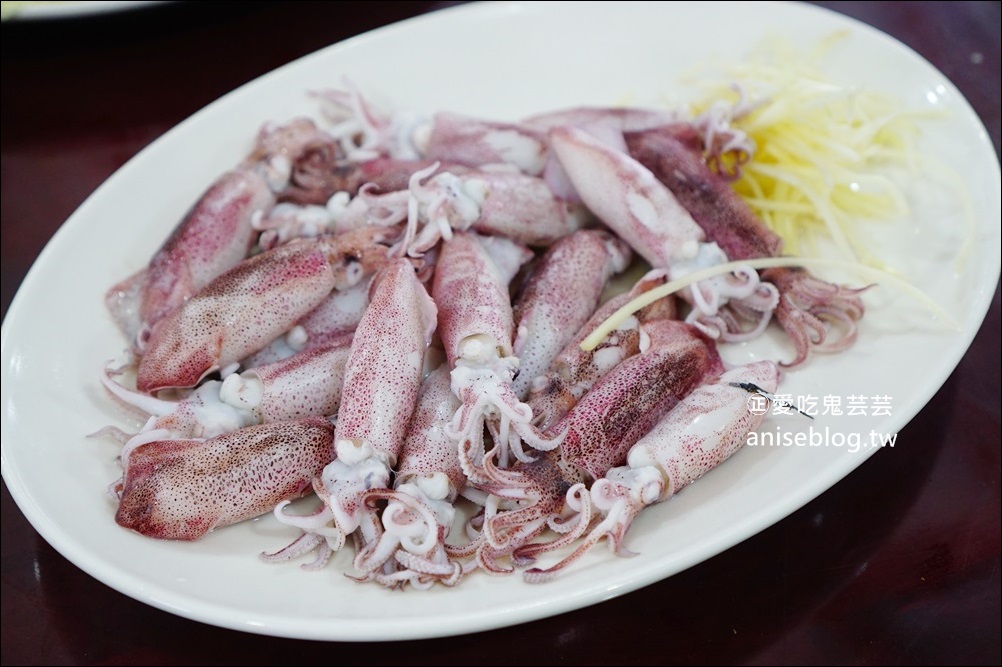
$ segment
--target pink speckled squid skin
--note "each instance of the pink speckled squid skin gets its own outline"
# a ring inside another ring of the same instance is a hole
[[[396,479],[398,483],[415,476],[443,473],[450,479],[450,501],[455,499],[458,492],[466,485],[466,477],[459,462],[456,442],[448,436],[447,427],[460,405],[459,401],[451,391],[448,367],[444,365],[428,374],[423,382],[417,405],[411,418],[398,465]]]
[[[350,339],[346,338],[337,344],[301,352],[286,359],[244,372],[260,379],[263,385],[261,400],[256,409],[263,423],[309,416],[333,416],[337,414],[344,386],[346,366],[350,351]]]
[[[515,164],[524,174],[539,175],[545,165],[548,149],[545,131],[523,125],[485,120],[448,112],[437,112],[433,117],[427,141],[423,147],[422,154],[428,159],[459,163],[473,167],[500,163]]]
[[[276,362],[298,353],[339,344],[345,340],[349,341],[369,304],[369,293],[372,279],[364,279],[357,284],[348,288],[335,290],[316,307],[297,322],[294,329],[306,337],[293,348],[286,336],[280,337],[264,348],[241,361],[241,367],[252,368]]]
[[[662,319],[675,319],[677,310],[674,298],[663,298],[638,311],[635,318],[624,323],[605,337],[594,349],[586,351],[579,346],[585,338],[621,307],[640,294],[663,283],[663,279],[640,281],[630,291],[614,297],[598,308],[553,359],[543,375],[539,375],[530,385],[530,392],[526,401],[532,409],[536,426],[545,431],[565,416],[583,396],[612,368],[621,361],[638,353],[641,345],[640,323]]]
[[[137,434],[127,434],[111,426],[102,430],[124,442],[126,450],[137,443],[155,437],[159,439],[209,438],[246,426],[295,419],[307,416],[331,416],[336,414],[341,395],[350,342],[349,336],[337,344],[299,353],[280,361],[228,376],[224,382],[214,381],[206,382],[180,400],[164,400],[134,391],[115,383],[113,372],[107,372],[101,382],[117,399],[151,417]]]
[[[533,379],[544,372],[556,356],[572,339],[594,312],[609,278],[625,269],[632,255],[628,246],[611,234],[600,230],[579,230],[555,243],[536,264],[514,304],[513,312],[517,333],[513,351],[520,361],[519,372],[513,382],[513,390],[523,401]]]
[[[370,305],[356,330],[347,365],[337,426],[336,440],[364,441],[385,456],[391,467],[396,462],[421,385],[424,356],[436,327],[437,308],[418,279],[410,262],[397,258],[377,274]]]
[[[540,374],[531,382],[526,402],[532,409],[536,426],[545,431],[565,416],[581,398],[612,367],[600,362],[607,361],[613,365],[639,352],[640,346],[640,331],[638,326],[624,326],[612,332],[593,350],[582,350],[580,344],[586,337],[633,297],[626,293],[614,297],[598,308],[551,362],[544,374]]]
[[[340,338],[356,329],[369,304],[369,293],[372,281],[364,281],[352,287],[334,292],[315,309],[302,318],[298,323],[308,335],[303,349],[307,350],[322,346]]]
[[[449,239],[455,231],[472,231],[495,237],[504,237],[514,242],[534,246],[548,246],[581,227],[593,217],[581,204],[556,195],[544,179],[522,173],[514,169],[474,169],[449,167],[447,171],[441,168],[436,174],[415,174],[409,189],[418,205],[416,216],[409,216],[409,231],[405,244],[409,255],[417,257],[434,247],[443,238]]]
[[[209,373],[236,362],[259,349],[290,328],[300,316],[318,305],[335,286],[335,279],[324,252],[312,243],[292,243],[247,259],[212,282],[155,328],[137,371],[137,389],[149,393],[163,388],[193,386]]]
[[[558,440],[546,440],[532,424],[532,411],[513,392],[511,383],[520,362],[512,353],[513,316],[507,284],[522,262],[531,257],[531,252],[518,244],[508,241],[503,246],[493,237],[485,238],[495,245],[489,256],[475,235],[458,233],[443,245],[435,275],[433,293],[440,308],[440,334],[452,374],[452,390],[462,403],[450,427],[459,444],[460,455],[467,475],[480,464],[484,453],[483,425],[491,429],[501,465],[507,465],[511,455],[524,460],[529,457],[522,447],[523,443],[541,451],[558,446]],[[502,261],[494,261],[501,251],[505,251]]]
[[[701,140],[693,125],[680,123],[643,131],[626,133],[625,138],[630,155],[647,168],[671,190],[704,231],[709,241],[716,242],[731,260],[778,256],[782,249],[782,239],[757,218],[724,178],[710,170],[702,156]]]
[[[276,201],[264,179],[252,170],[238,170],[225,173],[202,196],[184,217],[144,269],[112,287],[106,294],[105,301],[113,317],[129,341],[140,350],[144,347],[151,328],[219,275],[245,258],[253,243],[256,234],[251,221],[272,207]]]
[[[211,372],[233,364],[264,347],[322,302],[334,288],[356,284],[372,265],[385,260],[387,249],[374,243],[386,230],[364,229],[348,234],[291,242],[245,260],[217,278],[156,326],[137,369],[137,389],[147,393],[170,387],[192,387]]]
[[[699,243],[705,240],[704,232],[666,186],[661,183],[651,171],[629,156],[595,138],[583,130],[570,127],[558,127],[550,131],[551,147],[583,201],[594,214],[654,267],[663,268],[696,255]]]
[[[751,383],[768,392],[775,392],[780,371],[775,363],[765,360],[738,367],[724,373],[718,378],[694,389],[630,449],[626,457],[627,465],[612,468],[592,484],[589,496],[581,502],[588,516],[596,509],[602,516],[575,550],[559,562],[545,569],[531,568],[523,576],[531,584],[547,581],[574,562],[606,537],[611,549],[619,555],[632,555],[624,546],[625,534],[644,507],[667,499],[730,457],[744,445],[748,434],[762,423],[765,413],[749,410],[749,392],[731,383]],[[519,550],[520,557],[531,558],[561,545],[559,540],[549,543],[527,545]]]
[[[477,557],[486,569],[493,571],[495,558],[508,553],[520,558],[561,546],[580,536],[590,522],[590,515],[578,516],[576,529],[569,529],[558,541],[540,546],[528,544],[553,520],[561,521],[568,508],[567,495],[581,493],[592,480],[603,477],[610,468],[624,463],[631,447],[659,420],[697,386],[718,376],[724,370],[714,344],[695,328],[674,320],[658,320],[644,325],[652,343],[645,351],[624,360],[603,377],[549,433],[565,433],[561,447],[525,465],[516,465],[509,471],[495,469],[490,460],[485,461],[486,480],[478,480],[478,486],[486,492],[515,500],[531,500],[518,509],[497,514],[486,521],[484,527],[485,543]]]
[[[508,282],[513,274],[504,276],[474,234],[456,231],[451,239],[443,243],[435,272],[432,291],[433,297],[440,310],[439,332],[451,367],[461,356],[460,344],[470,336],[487,335],[496,343],[501,357],[511,357],[514,327],[511,301],[508,291]]]
[[[547,183],[541,178],[524,174],[507,172],[480,171],[463,176],[466,182],[477,180],[484,184],[486,192],[479,219],[472,223],[471,229],[486,234],[504,236],[521,243],[533,246],[547,246],[580,228],[591,218],[591,214],[578,203],[565,200],[555,195]]]
[[[690,125],[676,124],[661,128],[626,134],[626,140],[630,153],[670,189],[705,232],[709,241],[716,242],[730,261],[782,255],[783,240],[765,225],[723,177],[712,170],[703,159],[701,140]],[[781,296],[773,314],[794,345],[795,357],[782,365],[790,367],[797,366],[806,360],[811,350],[834,352],[849,348],[856,340],[856,322],[864,315],[864,306],[860,296],[861,290],[821,280],[802,268],[780,267],[762,271],[761,280],[775,285]],[[837,341],[828,340],[829,328],[825,322],[837,323],[844,332]]]
[[[425,355],[436,327],[437,310],[408,260],[398,258],[387,265],[375,277],[370,305],[356,330],[349,355],[335,433],[336,460],[326,467],[314,485],[341,536],[350,535],[361,526],[363,541],[378,540],[378,519],[376,510],[364,504],[366,490],[385,488],[398,459],[421,386]]]
[[[172,440],[151,442],[134,448],[123,462],[124,476],[116,487],[120,500],[115,519],[120,525],[150,537],[181,540],[196,540],[215,528],[232,524],[269,512],[281,501],[299,497],[309,490],[311,480],[333,456],[333,427],[326,418],[311,417],[305,419],[249,427],[208,440]]]
[[[653,459],[661,470],[666,482],[664,490],[659,500],[665,500],[705,474],[734,454],[745,444],[747,434],[757,429],[765,418],[766,411],[749,410],[749,392],[730,383],[751,383],[770,393],[775,393],[778,384],[779,370],[775,363],[765,360],[738,367],[723,374],[718,382],[706,385],[693,392],[669,413],[645,436],[634,445],[634,450],[645,449],[643,459]]]
[[[609,469],[623,462],[630,447],[696,387],[724,371],[715,344],[694,328],[676,320],[658,320],[644,324],[644,330],[652,342],[647,350],[623,361],[598,382],[563,420],[550,429],[555,432],[566,431],[566,436],[559,450],[563,463],[584,470],[593,478],[600,478]]]

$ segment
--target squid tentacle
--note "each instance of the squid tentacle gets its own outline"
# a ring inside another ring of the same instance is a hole
[[[526,581],[533,583],[547,581],[574,562],[605,538],[613,552],[621,556],[635,555],[624,547],[625,535],[637,515],[647,506],[667,499],[739,450],[749,432],[758,427],[765,415],[747,409],[747,385],[757,386],[770,393],[776,389],[779,372],[777,366],[769,360],[735,368],[726,372],[716,381],[695,389],[674,408],[646,435],[634,444],[627,457],[627,465],[610,469],[603,478],[595,481],[591,488],[591,501],[604,517],[573,552],[551,567],[530,569],[525,574]]]

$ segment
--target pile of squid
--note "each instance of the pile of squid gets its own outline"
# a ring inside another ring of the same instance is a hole
[[[197,540],[211,530],[272,512],[299,536],[261,556],[268,562],[299,560],[315,570],[350,543],[353,579],[395,587],[453,586],[475,569],[502,575],[519,569],[530,583],[549,579],[604,539],[616,554],[629,555],[624,536],[641,509],[667,499],[739,450],[764,417],[747,409],[748,390],[775,393],[782,367],[802,364],[812,350],[835,351],[851,345],[863,307],[858,290],[825,282],[801,268],[737,269],[694,283],[635,312],[589,350],[580,343],[613,312],[648,290],[717,264],[781,255],[782,243],[734,193],[728,183],[753,156],[755,146],[718,115],[688,119],[667,111],[625,108],[572,108],[508,123],[438,112],[430,117],[381,111],[355,90],[323,92],[324,117],[264,125],[247,157],[205,191],[144,268],[108,290],[105,303],[129,342],[128,362],[106,366],[101,381],[111,394],[149,418],[137,434],[109,426],[101,431],[120,440],[122,477],[110,486],[119,525],[155,539]],[[725,367],[716,346],[757,337],[774,320],[791,342],[792,360]],[[319,500],[311,514],[289,503],[313,491]],[[615,275],[633,273],[624,291],[608,297]],[[560,551],[564,558],[548,567],[531,567],[542,555]]]

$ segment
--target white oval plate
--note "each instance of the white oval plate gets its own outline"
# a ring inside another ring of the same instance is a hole
[[[296,534],[269,517],[218,531],[196,544],[160,542],[118,528],[104,488],[119,476],[114,442],[84,437],[105,425],[134,426],[99,386],[101,365],[126,345],[102,308],[105,288],[143,265],[187,208],[216,176],[242,158],[261,123],[315,110],[305,91],[340,85],[343,76],[404,108],[452,110],[505,119],[572,105],[671,100],[681,73],[711,58],[739,58],[767,35],[781,35],[805,50],[838,29],[848,33],[826,62],[830,78],[897,97],[905,108],[944,111],[944,118],[925,122],[921,148],[964,177],[977,224],[972,253],[959,271],[951,270],[964,225],[960,201],[948,189],[925,183],[908,188],[917,214],[911,223],[888,231],[879,253],[950,312],[960,325],[952,329],[894,288],[871,290],[858,344],[845,354],[815,357],[804,369],[788,375],[782,390],[795,395],[852,397],[890,396],[890,414],[808,420],[770,417],[763,430],[786,432],[895,433],[922,408],[959,361],[979,327],[999,276],[999,168],[984,129],[967,103],[946,78],[908,48],[865,25],[808,5],[739,3],[495,3],[469,5],[393,25],[328,48],[258,79],[202,110],[143,151],[99,188],[56,234],[27,276],[11,307],[2,332],[2,468],[12,496],[40,534],[80,568],[119,591],[169,612],[216,625],[269,635],[332,640],[388,640],[452,635],[511,625],[586,606],[660,580],[718,553],[788,515],[853,470],[875,450],[845,446],[748,448],[671,501],[645,511],[628,534],[628,546],[641,555],[624,560],[598,548],[556,580],[541,586],[475,573],[454,589],[396,592],[347,580],[351,554],[342,553],[321,573],[258,562],[257,553],[280,548]],[[789,354],[775,336],[725,352],[731,361]]]

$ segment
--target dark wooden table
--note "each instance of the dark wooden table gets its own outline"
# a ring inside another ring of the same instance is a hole
[[[444,639],[380,644],[323,643],[270,638],[221,629],[176,617],[121,595],[77,569],[38,536],[2,488],[2,664],[384,664],[653,664],[680,663],[863,664],[1000,663],[1000,304],[997,290],[987,319],[965,358],[935,397],[900,434],[897,449],[881,451],[842,482],[793,515],[734,548],[668,580],[599,605],[514,628]],[[101,182],[147,144],[210,101],[265,72],[323,46],[389,22],[441,8],[450,3],[283,3],[173,3],[142,11],[42,24],[4,24],[2,30],[2,308],[4,313],[28,268],[55,230]],[[1000,117],[1000,4],[996,2],[819,2],[894,35],[933,63],[961,89],[986,125],[998,152]]]

